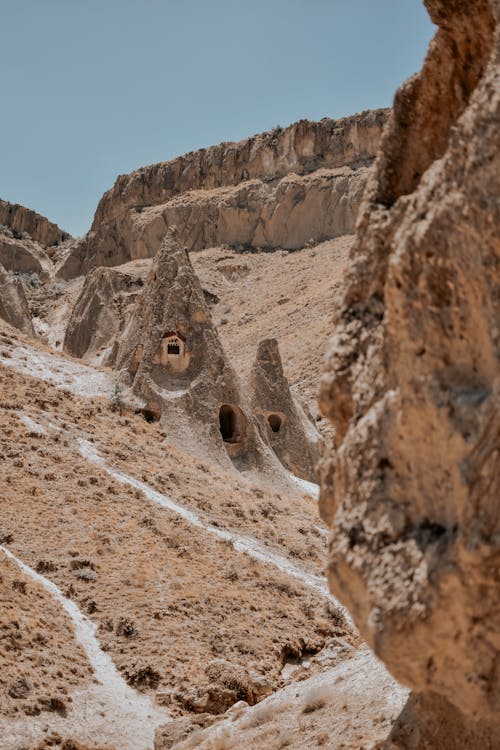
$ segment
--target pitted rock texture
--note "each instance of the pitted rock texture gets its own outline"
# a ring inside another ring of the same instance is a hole
[[[436,692],[477,720],[498,720],[500,713],[500,588],[497,569],[500,553],[498,454],[500,447],[500,239],[500,83],[498,27],[500,16],[499,0],[427,0],[426,5],[438,28],[420,74],[407,81],[396,94],[393,112],[364,198],[344,299],[336,318],[321,395],[322,408],[336,427],[337,449],[323,475],[321,498],[322,516],[331,524],[329,578],[331,589],[346,603],[363,634],[397,679],[420,692]]]
[[[2,265],[0,265],[0,318],[29,336],[34,336],[34,331],[27,301],[21,282],[9,275]]]
[[[279,466],[261,439],[251,416],[250,408],[243,398],[238,380],[222,348],[201,287],[186,253],[171,230],[167,235],[156,257],[142,293],[139,297],[121,337],[116,362],[122,378],[145,403],[145,416],[168,423],[169,434],[181,444],[187,444],[225,464],[231,459],[241,469],[262,466],[269,461]]]
[[[92,267],[117,265],[136,258],[152,257],[168,227],[176,226],[180,241],[191,251],[226,243],[236,246],[271,249],[277,247],[296,249],[310,240],[321,241],[353,231],[369,164],[374,160],[387,114],[387,110],[375,110],[339,120],[324,119],[317,123],[304,120],[283,129],[279,128],[237,143],[226,143],[196,152],[119,177],[113,188],[104,195],[97,209],[91,230],[83,240],[75,244],[58,269],[59,277],[67,279],[80,275]]]
[[[260,342],[250,379],[250,396],[253,412],[259,423],[263,437],[269,444],[285,467],[295,474],[310,481],[315,481],[317,465],[321,454],[322,440],[311,417],[291,393],[288,381],[284,374],[277,339],[265,339]]]
[[[21,239],[23,234],[28,235],[30,239],[42,245],[48,250],[49,254],[54,251],[57,246],[66,240],[70,239],[70,235],[45,217],[28,208],[18,204],[13,204],[0,199],[0,224],[9,229],[14,233],[15,238]]]
[[[68,353],[91,362],[112,365],[116,356],[117,338],[130,316],[138,295],[142,292],[144,277],[149,269],[127,264],[117,269],[103,268],[93,269],[86,278],[82,291],[72,310],[65,334],[64,349]]]
[[[381,750],[495,750],[500,746],[500,726],[494,722],[476,722],[463,714],[452,704],[442,696],[434,693],[412,693],[394,725],[387,741],[377,747]]]

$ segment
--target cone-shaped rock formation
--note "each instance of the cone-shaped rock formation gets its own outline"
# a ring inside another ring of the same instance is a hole
[[[316,469],[320,456],[322,441],[311,417],[307,415],[300,404],[291,393],[288,381],[284,374],[277,339],[263,339],[259,344],[255,361],[251,372],[250,387],[252,410],[260,425],[262,434],[286,468],[298,476],[312,481],[316,481]]]
[[[211,319],[203,292],[185,250],[180,246],[172,229],[167,235],[157,255],[142,294],[139,298],[123,334],[117,357],[117,366],[126,382],[131,385],[135,394],[144,400],[146,415],[153,419],[162,419],[168,427],[169,437],[193,449],[200,448],[204,453],[224,462],[230,457],[240,469],[262,466],[265,461],[272,461],[272,455],[261,440],[248,407],[244,402],[236,376],[228,362]]]

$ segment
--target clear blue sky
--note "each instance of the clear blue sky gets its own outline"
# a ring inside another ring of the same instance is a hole
[[[118,174],[222,141],[234,140],[303,118],[340,117],[365,109],[390,105],[396,86],[419,68],[433,30],[421,0],[0,0],[0,57],[2,112],[0,118],[0,197],[32,207],[77,236],[88,230],[99,198],[112,185]]]

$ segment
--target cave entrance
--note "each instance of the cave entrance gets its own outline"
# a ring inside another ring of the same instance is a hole
[[[267,420],[268,418],[268,423],[273,433],[277,433],[280,431],[282,424],[282,419],[280,415],[276,414],[269,414]]]
[[[240,443],[244,435],[244,419],[242,411],[239,407],[227,404],[223,404],[220,408],[219,413],[219,428],[223,441],[227,443]]]

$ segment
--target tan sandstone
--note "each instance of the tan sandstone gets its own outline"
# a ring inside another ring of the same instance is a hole
[[[180,242],[192,251],[224,243],[255,248],[300,247],[310,240],[321,241],[353,231],[366,175],[366,166],[372,162],[379,144],[381,130],[387,118],[387,110],[375,110],[339,120],[324,119],[316,123],[305,120],[235,143],[225,143],[205,149],[119,177],[113,188],[105,194],[99,203],[91,229],[84,239],[73,246],[58,266],[58,276],[67,279],[80,275],[92,267],[119,265],[132,259],[154,256],[167,227],[177,226]]]
[[[426,0],[426,6],[438,29],[420,73],[400,87],[363,204],[345,294],[336,318],[321,395],[323,409],[336,427],[338,445],[322,480],[321,512],[331,526],[329,569],[330,587],[347,605],[364,636],[398,679],[424,695],[432,692],[455,705],[445,720],[454,724],[458,711],[477,722],[466,747],[497,747],[485,722],[500,720],[499,582],[498,451],[500,447],[499,388],[499,295],[500,81],[498,29],[500,10],[499,0]],[[410,747],[438,747],[421,742]]]

